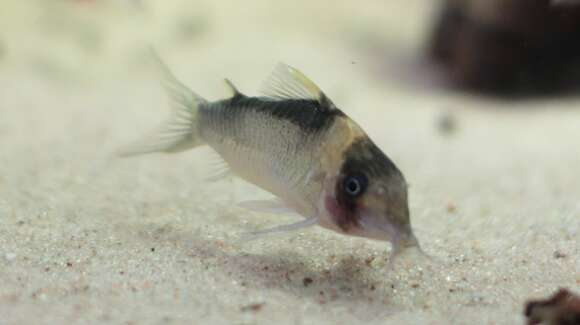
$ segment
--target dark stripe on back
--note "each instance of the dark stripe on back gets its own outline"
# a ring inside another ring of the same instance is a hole
[[[268,114],[279,119],[288,121],[298,126],[305,131],[314,132],[323,131],[329,127],[337,116],[344,116],[344,113],[338,109],[330,109],[321,106],[318,101],[306,99],[297,99],[277,100],[261,97],[248,97],[241,95],[219,102],[226,110],[225,114],[230,118],[236,118],[236,114],[242,114],[248,110]]]

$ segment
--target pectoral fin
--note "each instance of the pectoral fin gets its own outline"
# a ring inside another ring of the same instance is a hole
[[[318,218],[312,217],[313,218],[308,218],[295,223],[278,226],[271,228],[249,232],[250,233],[243,234],[241,240],[245,242],[246,241],[257,239],[276,233],[282,233],[300,230],[303,229],[308,228],[317,224],[318,224]]]
[[[210,171],[205,178],[206,181],[211,182],[215,182],[226,179],[229,179],[235,176],[235,175],[225,160],[215,152],[213,152],[210,159],[209,158]]]
[[[286,205],[279,199],[273,199],[269,200],[253,200],[245,201],[238,203],[238,206],[249,210],[261,213],[276,214],[296,214],[296,212]]]

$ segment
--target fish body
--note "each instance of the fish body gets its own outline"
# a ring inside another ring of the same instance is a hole
[[[237,94],[230,99],[210,104],[200,109],[200,121],[204,126],[200,131],[203,138],[228,164],[233,173],[250,182],[257,185],[279,197],[288,205],[302,215],[311,216],[316,214],[317,196],[321,189],[319,182],[312,183],[309,179],[321,170],[320,162],[317,158],[317,151],[323,145],[325,130],[331,126],[333,116],[318,109],[312,100],[274,100],[264,97],[249,97]],[[301,114],[299,110],[305,110],[306,114]]]
[[[409,247],[419,247],[410,225],[406,181],[398,168],[369,138],[360,126],[339,109],[315,84],[294,68],[280,63],[265,84],[262,97],[245,96],[226,80],[232,92],[231,98],[210,103],[179,82],[166,66],[159,60],[165,75],[165,83],[174,103],[174,115],[157,132],[122,151],[123,156],[154,152],[177,152],[207,144],[217,152],[234,174],[277,196],[281,203],[305,219],[295,224],[277,227],[264,232],[294,230],[316,224],[343,234],[390,241],[396,251]]]

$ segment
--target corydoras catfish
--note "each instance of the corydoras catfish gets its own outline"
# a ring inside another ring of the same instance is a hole
[[[337,107],[317,85],[296,69],[280,63],[265,82],[262,97],[251,97],[242,93],[226,78],[226,82],[232,94],[230,98],[211,102],[206,100],[183,85],[159,59],[164,76],[164,83],[173,102],[173,115],[156,132],[121,151],[124,156],[157,152],[174,153],[205,145],[215,150],[235,175],[275,195],[278,200],[269,202],[254,201],[244,205],[256,208],[271,209],[280,204],[303,217],[299,222],[256,232],[258,234],[295,230],[317,225],[343,234],[392,242],[394,254],[410,247],[420,248],[418,242],[412,231],[409,215],[407,185],[404,176],[396,166],[353,120]]]

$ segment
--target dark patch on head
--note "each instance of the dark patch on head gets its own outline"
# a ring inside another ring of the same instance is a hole
[[[283,120],[286,120],[309,132],[317,132],[325,130],[331,125],[337,116],[344,116],[344,113],[335,107],[326,96],[322,95],[321,100],[299,99],[273,100],[268,98],[258,97],[235,96],[223,104],[230,106],[242,107],[257,112],[266,113]],[[236,109],[232,109],[232,114],[235,114]]]
[[[374,177],[385,176],[389,177],[394,176],[402,177],[402,174],[392,161],[368,138],[365,138],[354,141],[351,145],[344,153],[344,163],[341,170],[343,172],[349,173],[356,172],[364,172],[369,178]]]
[[[335,190],[337,202],[345,212],[340,219],[336,221],[340,228],[345,231],[354,226],[358,226],[357,213],[358,203],[362,196],[352,197],[344,188],[344,180],[353,175],[365,175],[370,183],[377,179],[386,180],[394,180],[394,184],[406,186],[403,175],[395,165],[369,138],[356,140],[343,154],[344,162],[341,168]],[[396,198],[391,201],[386,203],[393,208],[406,210],[408,214],[408,209],[406,200],[406,189],[404,189],[405,193],[405,198],[402,200]]]

